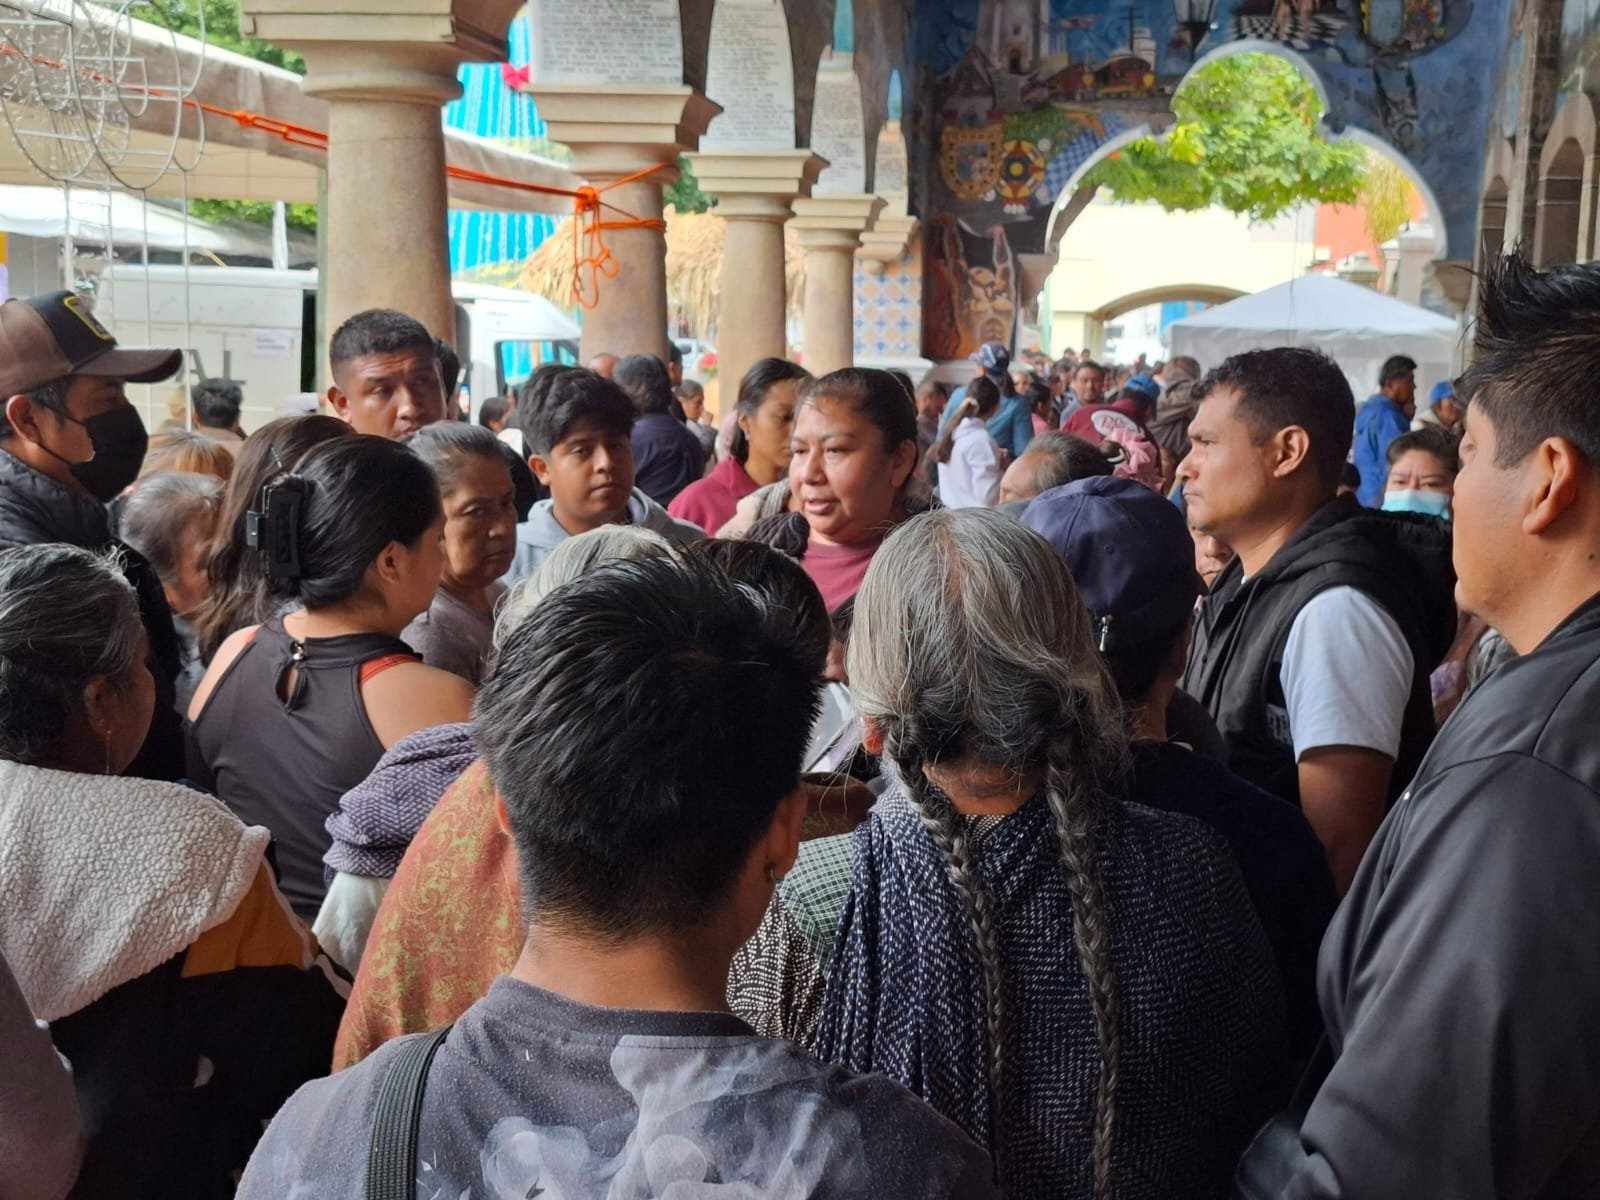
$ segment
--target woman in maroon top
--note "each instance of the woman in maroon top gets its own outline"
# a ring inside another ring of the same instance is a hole
[[[704,478],[689,485],[670,503],[668,515],[693,523],[713,536],[733,517],[739,501],[756,490],[784,478],[788,468],[790,441],[799,384],[812,378],[801,366],[780,358],[770,357],[759,360],[745,375],[739,386],[731,453]]]
[[[825,375],[808,388],[795,415],[788,483],[811,530],[802,564],[818,586],[830,613],[856,593],[873,555],[890,530],[917,510],[905,493],[919,454],[914,399],[894,376],[885,371],[848,368]]]

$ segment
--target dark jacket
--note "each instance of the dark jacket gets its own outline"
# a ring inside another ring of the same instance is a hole
[[[1272,949],[1284,986],[1292,1057],[1297,1060],[1308,1058],[1322,1029],[1315,993],[1317,952],[1338,900],[1323,847],[1306,819],[1294,806],[1251,785],[1211,759],[1174,742],[1136,742],[1133,747],[1134,770],[1131,799],[1151,807],[1196,818],[1225,839],[1238,864],[1249,896]]]
[[[156,687],[156,706],[147,740],[125,774],[145,778],[174,781],[184,777],[184,742],[181,719],[176,708],[176,680],[183,667],[183,650],[159,577],[144,557],[112,536],[105,506],[84,492],[67,488],[0,448],[0,550],[43,543],[65,543],[98,553],[114,547],[122,557],[124,575],[136,590],[154,661],[152,670]]]
[[[1319,993],[1333,1055],[1332,1065],[1302,1124],[1294,1197],[1434,1196],[1462,1200],[1519,1197],[1541,1200],[1600,1195],[1600,887],[1600,741],[1594,737],[1594,715],[1600,708],[1600,600],[1599,596],[1583,606],[1533,652],[1502,667],[1466,698],[1441,731],[1416,776],[1378,833],[1325,940],[1319,967]]]
[[[1406,639],[1414,662],[1412,689],[1404,715],[1391,795],[1397,793],[1422,759],[1435,729],[1428,677],[1448,650],[1456,627],[1449,527],[1432,517],[1366,511],[1347,498],[1331,501],[1311,517],[1257,575],[1245,581],[1238,559],[1221,574],[1201,608],[1182,686],[1211,711],[1229,749],[1228,766],[1237,774],[1273,793],[1298,804],[1298,773],[1280,674],[1285,647],[1296,616],[1314,597],[1333,588],[1351,586],[1373,599],[1395,620]],[[1359,647],[1351,646],[1353,665],[1359,668]]]
[[[665,508],[684,488],[704,475],[705,453],[699,441],[684,423],[665,413],[650,413],[639,417],[634,425],[631,437],[635,468],[635,486]]]
[[[247,1162],[264,1125],[301,1083],[326,1073],[347,989],[306,932],[275,897],[263,906],[270,883],[251,891],[234,914],[175,957],[50,1025],[54,1044],[72,1063],[87,1150],[75,1197],[182,1197],[223,1200],[233,1195],[232,1178]]]

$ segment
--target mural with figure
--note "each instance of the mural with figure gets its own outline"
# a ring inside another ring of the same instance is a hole
[[[918,122],[912,143],[913,193],[928,220],[924,355],[941,360],[969,354],[981,332],[1022,308],[1014,289],[1016,255],[1044,252],[1050,211],[1071,179],[1113,139],[1169,111],[1171,96],[1197,60],[1230,43],[1281,46],[1312,66],[1329,101],[1328,127],[1358,126],[1404,155],[1439,202],[1445,219],[1446,257],[1470,259],[1485,135],[1501,98],[1496,85],[1508,38],[1510,0],[918,0],[912,42],[918,69]],[[1572,3],[1600,7],[1600,0],[1567,0]]]

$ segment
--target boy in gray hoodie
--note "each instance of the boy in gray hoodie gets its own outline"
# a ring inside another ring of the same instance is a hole
[[[551,496],[537,503],[517,531],[515,557],[504,578],[510,584],[530,576],[553,548],[568,537],[608,524],[635,524],[658,533],[676,545],[703,538],[701,529],[670,517],[666,510],[634,486],[635,475],[631,439],[636,409],[627,395],[614,383],[588,369],[574,368],[541,369],[523,388],[517,400],[517,422],[521,428],[531,470]]]

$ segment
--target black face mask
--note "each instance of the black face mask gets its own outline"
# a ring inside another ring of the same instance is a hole
[[[67,463],[71,473],[100,503],[109,503],[137,478],[148,448],[148,435],[138,411],[131,404],[123,404],[85,421],[64,417],[84,428],[94,449],[94,457],[88,461]]]

